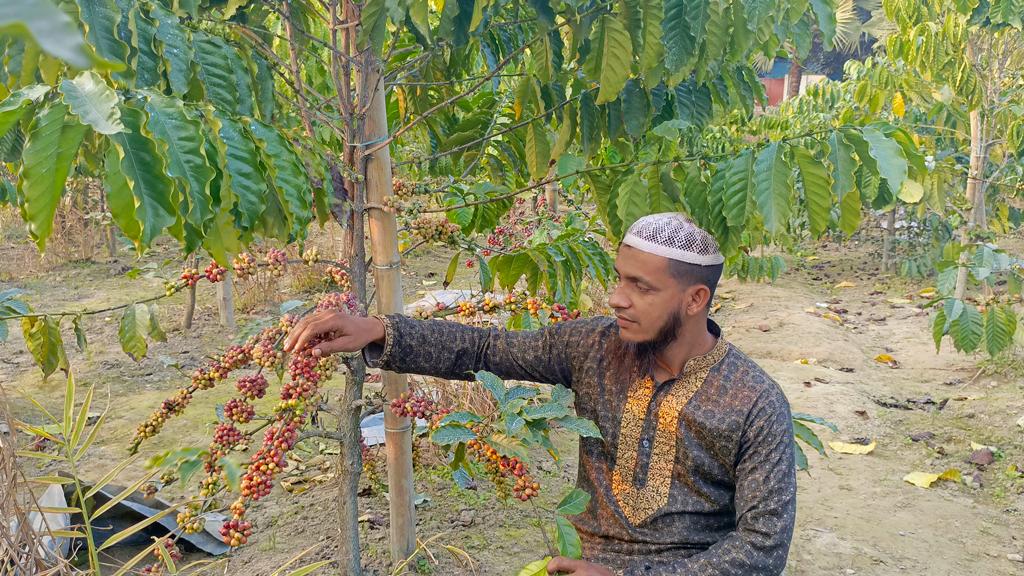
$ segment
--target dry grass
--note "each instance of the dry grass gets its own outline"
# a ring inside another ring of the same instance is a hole
[[[41,533],[32,529],[28,511],[36,507],[29,483],[19,466],[17,458],[17,440],[16,423],[8,408],[4,390],[0,386],[0,423],[7,425],[8,433],[0,433],[0,476],[6,480],[0,484],[0,573],[19,575],[56,575],[71,574],[75,572],[65,560],[58,559],[47,553],[43,543],[44,538],[52,538],[49,526],[44,526],[45,531]]]

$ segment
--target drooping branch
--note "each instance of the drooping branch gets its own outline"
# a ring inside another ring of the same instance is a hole
[[[465,143],[447,150],[439,152],[427,157],[397,162],[395,166],[401,166],[413,164],[420,164],[448,156],[516,130],[550,114],[561,109],[568,104],[580,98],[582,93],[571,98],[564,100],[545,110],[535,115],[520,121],[496,132],[486,134],[479,138]]]

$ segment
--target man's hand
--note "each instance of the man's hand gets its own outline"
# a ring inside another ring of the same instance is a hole
[[[339,352],[356,352],[373,342],[383,341],[385,334],[383,323],[378,318],[354,316],[335,311],[320,311],[301,319],[289,333],[284,343],[284,351],[289,352],[302,348],[314,339],[329,334],[332,339],[320,343],[313,350],[314,356],[324,356]]]
[[[559,556],[552,559],[547,566],[547,570],[549,574],[570,574],[576,576],[614,576],[613,572],[606,568],[586,561],[571,559]]]

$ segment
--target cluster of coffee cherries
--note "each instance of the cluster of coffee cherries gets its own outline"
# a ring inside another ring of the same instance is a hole
[[[169,559],[175,563],[180,562],[184,557],[172,538],[167,537],[158,542],[152,553],[157,558],[157,562],[145,566],[140,570],[140,574],[153,576],[164,574],[165,564],[163,560],[163,554],[166,554]],[[163,553],[159,549],[163,548]]]
[[[236,370],[253,365],[259,366],[257,373],[244,375],[235,382],[240,396],[227,401],[224,406],[225,421],[215,427],[208,454],[204,459],[205,478],[200,482],[200,496],[208,499],[225,490],[227,482],[222,459],[233,450],[248,442],[251,435],[235,426],[254,420],[256,410],[250,401],[266,396],[269,382],[262,374],[263,369],[277,367],[285,357],[278,347],[284,335],[295,325],[297,318],[285,315],[278,323],[267,327],[240,346],[233,346],[196,370],[191,383],[170,399],[140,427],[132,446],[135,451],[144,439],[157,433],[169,417],[184,410],[195,391],[210,388]],[[248,503],[267,496],[273,488],[275,476],[288,467],[287,454],[294,448],[308,415],[316,409],[320,387],[339,366],[336,358],[313,355],[314,348],[333,335],[326,334],[292,353],[287,362],[288,379],[281,389],[279,402],[257,450],[251,455],[241,479],[240,497],[230,507],[232,517],[221,529],[222,540],[231,546],[245,544],[252,533],[252,524],[245,520]],[[340,309],[356,312],[355,299],[350,293],[333,293],[324,296],[318,304],[319,309]],[[202,530],[202,505],[189,505],[178,517],[179,524],[188,532]]]
[[[232,423],[226,422],[222,422],[215,427],[212,442],[215,447],[224,452],[231,450],[246,441],[246,435]]]
[[[239,378],[236,383],[236,388],[243,397],[250,400],[262,399],[266,393],[269,384],[265,377],[261,374],[255,374]]]
[[[316,307],[318,311],[338,311],[353,315],[359,314],[360,308],[358,300],[352,292],[334,292],[328,293],[321,297]]]
[[[278,249],[272,248],[267,251],[265,259],[271,275],[277,278],[283,277],[286,271],[287,261],[287,256],[285,252]]]
[[[393,182],[393,194],[385,198],[384,203],[387,210],[393,213],[401,212],[407,214],[417,215],[425,206],[424,202],[418,197],[435,191],[428,184],[421,182],[413,183],[403,179],[397,178]]]
[[[226,522],[221,526],[220,533],[224,543],[232,547],[236,547],[246,543],[252,532],[252,524],[247,521],[239,519],[233,519]]]
[[[433,318],[436,314],[444,312],[447,309],[444,303],[438,302],[433,306],[424,306],[416,308],[411,314],[413,318],[419,319],[423,320]]]
[[[438,412],[438,406],[436,401],[421,392],[409,391],[404,392],[392,400],[389,407],[396,416],[423,419],[430,419]]]
[[[315,245],[307,248],[303,251],[301,256],[303,261],[308,265],[312,266],[318,262],[320,258],[318,249]]]
[[[455,237],[460,231],[459,226],[450,222],[443,216],[421,216],[410,223],[410,228],[414,234],[425,241],[436,242],[447,242]]]
[[[489,314],[494,313],[501,309],[503,305],[503,301],[496,299],[490,295],[486,295],[480,303],[480,309],[482,313]]]
[[[223,354],[213,358],[192,373],[190,385],[180,389],[171,397],[164,400],[159,408],[145,421],[139,425],[130,445],[130,452],[135,453],[143,441],[159,433],[168,419],[181,414],[190,403],[195,392],[212,388],[220,381],[227,379],[232,372],[246,367],[253,363],[263,366],[274,367],[283,357],[283,353],[277,350],[278,343],[296,321],[293,316],[285,316],[279,323],[265,328],[241,345],[233,345],[227,348]],[[261,387],[265,393],[266,387],[265,379],[261,382],[258,376],[244,384],[253,387],[254,392]]]
[[[201,508],[199,503],[189,503],[183,511],[177,514],[176,519],[178,526],[182,528],[183,532],[189,534],[194,534],[199,532],[204,528],[205,520],[201,513]]]
[[[351,278],[348,272],[344,269],[338,266],[331,266],[326,269],[325,274],[326,280],[339,288],[344,292],[349,292],[351,289]]]
[[[503,456],[485,441],[477,439],[467,441],[467,448],[477,461],[483,463],[486,471],[501,498],[507,494],[507,484],[510,479],[515,478],[512,488],[512,496],[524,503],[539,494],[540,486],[529,474],[526,465],[519,458]],[[477,426],[478,436],[484,431]]]
[[[193,268],[185,268],[182,272],[179,278],[186,283],[187,286],[192,287],[196,286],[201,278],[202,277],[197,269]]]
[[[537,218],[529,213],[529,205],[524,198],[518,198],[506,218],[504,224],[497,226],[488,236],[486,241],[488,246],[499,249],[508,250],[518,250],[526,247],[526,243],[536,232],[536,224]]]
[[[258,266],[256,258],[248,252],[244,252],[239,254],[232,259],[232,266],[236,276],[240,279],[244,279],[253,276],[257,273]]]
[[[550,313],[550,321],[554,323],[576,319],[580,317],[580,311],[576,310],[570,311],[564,304],[556,303],[551,306]]]
[[[469,318],[474,316],[477,312],[477,308],[475,303],[471,301],[459,301],[456,306],[457,312],[460,317]]]
[[[233,398],[224,405],[224,417],[229,420],[241,424],[245,424],[250,422],[255,415],[255,410],[254,406],[242,398]]]
[[[311,341],[291,354],[288,364],[288,380],[282,388],[274,419],[264,434],[262,444],[253,455],[241,479],[241,497],[231,505],[232,521],[237,523],[226,533],[222,530],[222,536],[230,546],[244,544],[251,533],[251,525],[244,521],[248,502],[258,500],[270,494],[276,475],[288,467],[287,455],[299,440],[299,432],[306,421],[307,414],[315,409],[320,386],[332,375],[338,364],[335,357],[317,357],[313,352],[316,346],[331,338],[332,334],[326,334]],[[346,302],[346,298],[336,298],[329,301],[334,304]]]
[[[211,283],[217,283],[224,280],[227,269],[221,266],[215,261],[211,261],[204,271],[204,275]]]

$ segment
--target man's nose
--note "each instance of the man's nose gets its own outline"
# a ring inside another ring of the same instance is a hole
[[[609,306],[614,309],[625,309],[629,307],[630,303],[627,297],[625,297],[622,293],[621,285],[616,285],[608,301]]]

